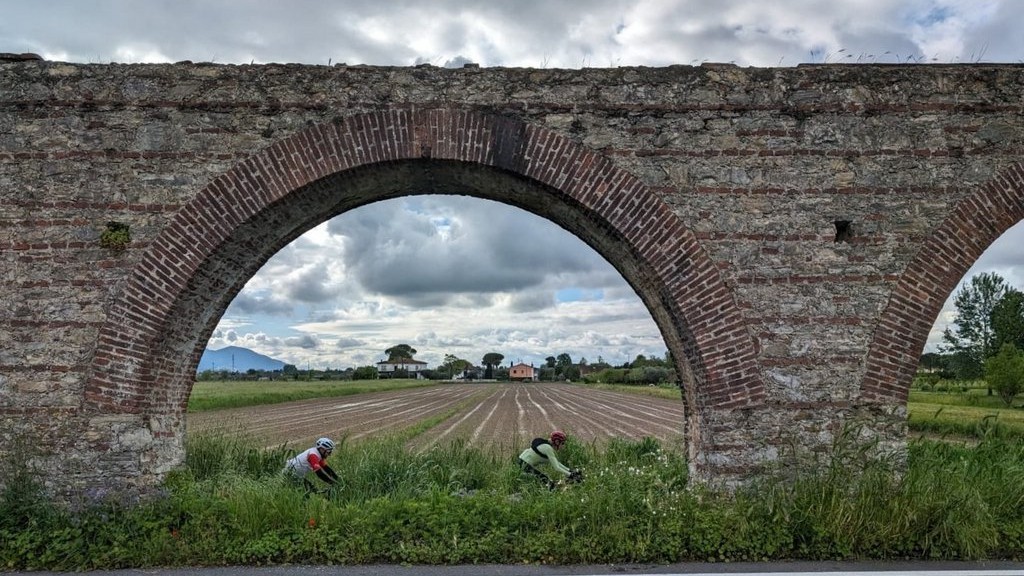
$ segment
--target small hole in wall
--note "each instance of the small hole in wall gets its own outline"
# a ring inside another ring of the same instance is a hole
[[[852,222],[848,220],[836,220],[834,223],[836,231],[834,242],[848,242],[852,235]]]

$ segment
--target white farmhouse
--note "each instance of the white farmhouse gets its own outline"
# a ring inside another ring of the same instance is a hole
[[[423,378],[419,373],[427,367],[428,363],[409,358],[391,358],[377,363],[378,375],[379,378],[393,378],[396,372],[404,370],[410,378]]]

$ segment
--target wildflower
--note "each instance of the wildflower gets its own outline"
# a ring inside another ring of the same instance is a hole
[[[311,517],[308,522],[308,527],[311,528],[315,528],[316,526],[316,519],[313,517]]]

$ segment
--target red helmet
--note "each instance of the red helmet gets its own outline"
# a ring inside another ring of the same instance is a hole
[[[551,433],[550,437],[551,443],[557,447],[562,445],[566,440],[566,434],[560,430],[556,430]]]

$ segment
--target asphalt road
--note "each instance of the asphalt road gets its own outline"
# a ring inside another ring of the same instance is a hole
[[[877,562],[715,563],[686,563],[666,565],[607,565],[585,566],[498,565],[433,566],[372,565],[364,566],[314,566],[167,568],[116,570],[95,572],[104,576],[643,576],[648,575],[729,576],[1024,576],[1024,562]],[[43,576],[70,573],[48,572],[0,572],[0,575]]]

